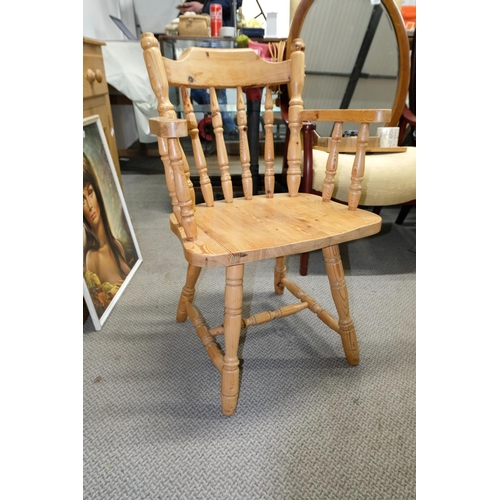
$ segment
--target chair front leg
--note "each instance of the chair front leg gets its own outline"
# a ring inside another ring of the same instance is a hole
[[[350,316],[349,307],[348,295],[343,268],[340,256],[339,245],[334,245],[323,249],[323,253],[332,295],[339,317],[339,321],[340,333],[344,350],[348,363],[356,366],[359,362],[359,350],[353,322]]]
[[[239,344],[242,322],[243,281],[244,265],[240,264],[226,268],[226,273],[224,321],[224,333],[225,353],[223,363],[221,381],[221,397],[222,411],[224,415],[231,416],[235,411],[237,405],[239,389],[239,360],[237,354]]]

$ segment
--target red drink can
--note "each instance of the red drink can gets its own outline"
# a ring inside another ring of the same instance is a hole
[[[211,4],[210,7],[211,31],[211,36],[218,37],[220,36],[220,29],[222,25],[222,5],[218,4]]]

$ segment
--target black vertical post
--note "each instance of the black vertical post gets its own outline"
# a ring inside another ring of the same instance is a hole
[[[248,131],[247,129],[250,155],[250,170],[252,175],[253,195],[257,195],[259,187],[259,129],[261,100],[247,100],[247,123]]]
[[[348,109],[351,100],[357,85],[359,79],[368,53],[383,11],[381,5],[375,5],[373,8],[370,20],[354,66],[350,76],[350,79],[344,96],[339,109]]]
[[[232,0],[232,20],[235,31],[234,35],[235,37],[238,35],[237,32],[237,0]]]

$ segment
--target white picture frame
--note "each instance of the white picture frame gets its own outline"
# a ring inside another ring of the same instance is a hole
[[[83,215],[83,295],[95,328],[99,331],[142,262],[142,257],[126,205],[122,190],[113,162],[99,116],[94,115],[83,119],[83,174],[84,178],[83,199],[84,210]]]

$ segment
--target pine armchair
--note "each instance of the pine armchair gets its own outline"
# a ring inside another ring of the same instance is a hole
[[[364,136],[360,135],[350,183],[348,206],[330,200],[331,176],[325,178],[324,197],[299,192],[301,155],[300,137],[302,123],[309,115],[304,115],[301,93],[304,83],[305,54],[302,40],[294,40],[290,58],[282,62],[269,62],[258,57],[252,49],[218,49],[190,48],[176,61],[163,58],[153,33],[143,33],[141,42],[148,74],[158,101],[158,117],[150,119],[150,130],[158,136],[159,149],[164,166],[168,191],[172,200],[173,212],[170,216],[170,228],[177,237],[187,263],[186,281],[180,295],[176,316],[177,321],[182,322],[189,318],[221,378],[221,405],[223,414],[230,416],[235,412],[239,394],[239,361],[237,353],[241,330],[308,309],[319,317],[325,325],[340,335],[347,362],[353,366],[359,363],[359,353],[354,324],[350,314],[348,296],[339,249],[339,244],[375,234],[382,228],[379,215],[357,208],[360,194],[359,186],[363,175]],[[275,259],[274,276],[269,278],[276,294],[283,295],[285,290],[298,300],[271,311],[258,312],[247,318],[242,316],[243,282],[245,264],[264,259]],[[322,249],[336,314],[330,314],[286,276],[286,256]],[[265,194],[253,195],[243,89],[254,86],[265,89]],[[210,88],[212,117],[224,200],[215,201],[196,122],[187,88]],[[289,117],[290,139],[288,149],[287,193],[274,194],[274,167],[272,91],[280,85],[288,85],[290,98]],[[234,197],[216,90],[218,88],[235,88],[237,93],[237,123],[239,131],[243,197]],[[210,328],[195,303],[195,286],[201,271],[225,267],[225,283],[221,283],[221,325]],[[192,142],[193,158],[199,177],[204,202],[196,205],[187,157],[182,148],[180,139],[189,135]],[[173,85],[181,88],[185,119],[179,119],[169,99],[169,88]],[[371,110],[358,112],[362,130],[370,120],[386,119],[391,110]],[[224,336],[224,351],[217,342],[219,335]]]

